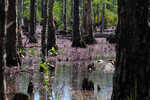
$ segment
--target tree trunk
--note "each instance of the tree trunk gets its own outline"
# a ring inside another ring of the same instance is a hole
[[[49,12],[48,25],[48,35],[47,39],[48,37],[47,44],[47,50],[48,52],[51,48],[52,50],[52,47],[56,47],[56,38],[55,34],[56,36],[55,31],[55,26],[53,18],[53,12],[54,0],[50,0],[49,3]]]
[[[22,17],[23,13],[23,0],[18,0],[18,25],[23,25],[24,24],[23,21],[23,15]]]
[[[84,4],[83,9],[83,36],[82,36],[84,41],[88,44],[94,43],[93,30],[92,25],[92,21],[91,6],[91,0],[82,0],[84,1],[83,6]]]
[[[41,14],[42,18],[46,17],[44,15],[45,10],[44,12],[45,8],[45,0],[42,0],[41,3],[41,7],[42,11],[41,12],[42,16]],[[46,3],[47,3],[47,2],[46,1]]]
[[[30,29],[29,42],[32,43],[36,43],[37,41],[35,37],[36,23],[36,8],[35,3],[36,5],[36,0],[31,0],[30,7]]]
[[[43,19],[44,17],[43,23],[43,27],[41,37],[41,43],[42,57],[42,61],[45,62],[46,50],[47,52],[46,45],[46,37],[47,29],[48,15],[47,16],[48,12],[48,2],[47,4],[48,0],[45,0],[44,6]]]
[[[21,26],[19,26],[17,34],[17,48],[19,49],[23,49],[22,37],[23,31],[23,30]]]
[[[99,25],[100,24],[99,15],[99,3],[97,3],[97,24]]]
[[[74,4],[74,0],[71,0],[71,26],[74,26],[72,25],[73,23],[73,10],[74,6],[73,8]]]
[[[63,20],[64,26],[64,30],[66,33],[67,25],[67,0],[64,0],[64,5],[63,9],[64,7],[63,16]]]
[[[94,8],[93,11],[93,27],[95,32],[96,30],[96,25],[97,27],[96,20],[96,14]]]
[[[16,0],[8,0],[9,5],[8,8],[7,23],[7,35],[6,46],[6,50],[7,58],[6,56],[7,66],[16,66],[18,65],[17,58],[16,46],[16,42],[17,26],[17,19],[16,4]]]
[[[72,42],[72,46],[75,47],[85,47],[85,44],[83,40],[81,40],[81,37],[79,28],[80,22],[79,9],[79,0],[74,0],[74,9],[73,13],[74,11],[73,22],[73,31]]]
[[[18,7],[17,5],[18,9],[17,15],[18,13],[17,17],[18,15],[18,21],[17,19],[18,23],[18,27],[17,38],[17,48],[22,49],[23,49],[22,39],[22,35],[23,29],[22,30],[23,22],[23,15],[22,17],[23,11],[23,0],[18,0],[18,5],[17,3]]]
[[[101,32],[105,31],[104,30],[104,25],[105,21],[104,23],[105,19],[105,14],[104,16],[105,12],[105,3],[104,1],[102,10],[101,23]]]
[[[118,42],[116,47],[117,53],[116,64],[116,68],[113,81],[113,89],[112,100],[150,100],[150,77],[148,77],[150,74],[150,42],[149,40],[150,36],[149,31],[150,33],[150,29],[147,22],[148,18],[148,0],[118,0],[118,12],[119,20],[117,30],[117,34]]]
[[[5,50],[4,52],[5,48],[4,49],[5,45],[4,47],[5,40],[6,30],[6,17],[7,19],[6,15],[5,6],[7,5],[5,5],[7,1],[8,0],[0,0],[0,12],[1,16],[0,21],[0,96],[1,100],[5,100],[5,93],[4,78],[4,56]]]

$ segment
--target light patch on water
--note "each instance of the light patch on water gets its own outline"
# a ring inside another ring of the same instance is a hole
[[[36,91],[34,95],[34,100],[40,100],[40,95],[39,91]]]

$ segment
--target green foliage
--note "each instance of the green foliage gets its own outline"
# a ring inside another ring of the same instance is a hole
[[[47,85],[48,85],[49,81],[49,78],[47,77],[45,78],[44,79],[44,84]]]
[[[105,5],[111,5],[110,6],[110,7],[108,10],[106,6],[105,6],[106,10],[105,8],[105,18],[107,26],[111,26],[116,25],[118,20],[117,11],[117,0],[92,0],[92,19],[94,19],[94,13],[96,16],[96,21],[97,23],[98,16],[99,14],[99,19],[101,19],[102,10],[103,4],[105,1]],[[59,25],[58,27],[59,29],[63,29],[64,25],[63,24],[63,6],[64,4],[63,0],[55,0],[54,5],[53,11],[54,19],[57,23]],[[67,0],[67,25],[68,23],[67,27],[67,31],[68,30],[72,29],[71,24],[70,26],[70,22],[74,21],[73,20],[73,19],[71,15],[72,11],[71,10],[71,0]],[[24,3],[24,10],[23,14],[21,13],[19,13],[19,17],[20,15],[29,20],[30,18],[30,0],[25,0],[23,1]],[[42,21],[41,14],[42,9],[41,6],[42,0],[38,0],[37,3],[36,13],[36,17],[38,22]],[[83,10],[83,7],[81,5],[80,10],[84,11]],[[82,21],[81,22],[82,24]]]
[[[39,22],[43,21],[42,20],[41,16],[41,12],[42,11],[38,10],[36,12],[36,20]]]
[[[63,6],[62,1],[55,1],[53,11],[54,19],[58,22],[56,23],[62,24],[62,16],[63,18],[62,13],[63,9],[62,11]]]
[[[55,21],[59,24],[58,28],[61,29],[63,29],[64,25],[63,24],[63,19],[62,21],[63,17],[63,5],[64,7],[63,2],[64,4],[63,0],[56,0],[54,4],[54,5],[53,13]],[[67,0],[67,13],[66,11],[67,15],[66,14],[67,18],[66,20],[67,20],[68,27],[70,25],[68,24],[72,21],[71,12],[72,14],[71,9],[71,0]],[[69,28],[71,27],[67,28],[67,29],[71,29]]]
[[[36,19],[39,23],[40,22],[42,21],[42,17],[41,14],[42,16],[42,11],[41,4],[43,0],[37,0],[37,4],[36,15]]]
[[[24,0],[24,5],[29,4],[30,4],[30,0]]]
[[[56,50],[53,46],[51,50],[54,54],[57,54]]]
[[[24,7],[24,11],[23,14],[21,13],[18,14],[29,20],[30,18],[30,0],[23,0]],[[37,3],[36,15],[36,19],[39,23],[42,19],[41,16],[41,4],[42,0],[38,0]]]
[[[31,55],[34,55],[35,53],[33,48],[29,48],[28,51]]]
[[[24,8],[24,10],[23,17],[28,19],[29,21],[30,17],[30,0],[23,0]]]
[[[18,51],[21,55],[22,54],[24,53],[24,50],[21,48],[19,48]]]
[[[115,13],[110,10],[106,9],[105,12],[105,17],[106,25],[108,26],[112,26],[117,25],[118,22],[118,18],[117,13]]]
[[[56,47],[52,47],[52,49],[47,52],[51,55],[57,55],[58,54],[55,48]]]
[[[51,72],[49,68],[47,63],[46,62],[44,63],[40,63],[40,67],[43,68],[45,73],[50,73]]]
[[[105,12],[103,13],[105,13],[104,17],[105,15],[106,26],[112,26],[116,25],[118,21],[117,10],[118,6],[117,5],[117,0],[93,0],[92,3],[92,11],[93,11],[92,19],[94,19],[94,16],[93,15],[96,14],[96,23],[98,20],[98,16],[99,14],[99,18],[101,21],[102,9],[103,7],[103,3],[105,3]],[[109,8],[107,7],[109,4]]]

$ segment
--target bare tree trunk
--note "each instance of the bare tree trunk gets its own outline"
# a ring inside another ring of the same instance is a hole
[[[73,23],[73,10],[74,6],[73,8],[74,4],[74,0],[71,0],[71,26]]]
[[[18,5],[17,8],[18,8],[17,13],[17,17],[18,15],[17,19],[18,23],[17,28],[18,28],[17,35],[17,48],[22,49],[23,49],[22,39],[22,35],[23,29],[22,30],[23,20],[23,15],[22,17],[23,11],[23,0],[17,0],[16,6],[17,5]]]
[[[63,9],[64,7],[63,16],[63,20],[64,26],[64,30],[66,33],[67,25],[67,0],[64,0],[64,5]]]
[[[105,21],[104,23],[105,20],[104,15],[105,17],[104,13],[105,15],[105,3],[104,1],[102,10],[101,23],[101,32],[105,31],[104,30],[104,25]]]
[[[41,14],[42,18],[44,18],[44,14],[45,10],[44,12],[45,8],[45,0],[42,0],[41,3],[41,7],[42,11],[41,12],[42,16]],[[46,3],[47,3],[47,2],[46,1]]]
[[[100,18],[99,13],[99,3],[97,3],[97,23],[99,26],[100,23],[100,21],[99,16]]]
[[[72,46],[75,47],[85,47],[85,44],[83,40],[81,40],[81,36],[79,27],[80,23],[79,9],[79,0],[74,0],[74,9],[73,13],[74,11],[73,22],[73,31],[72,42]]]
[[[7,35],[6,46],[6,50],[7,58],[6,56],[7,66],[17,66],[18,64],[17,57],[16,46],[16,42],[17,26],[17,19],[16,4],[16,0],[8,0],[8,4],[9,4],[8,8],[7,23]]]
[[[37,41],[35,37],[36,23],[36,8],[35,3],[36,5],[36,0],[31,0],[30,7],[30,29],[29,42],[32,43],[36,43]]]
[[[148,0],[118,0],[118,12],[119,20],[117,30],[117,34],[118,42],[116,47],[117,53],[116,64],[116,68],[113,81],[113,89],[112,100],[150,100],[150,77],[146,77],[150,75],[150,42],[149,40],[150,36],[149,31],[150,33],[150,29],[147,22],[148,20]]]
[[[42,57],[42,61],[45,62],[46,50],[47,52],[46,43],[46,35],[47,31],[48,19],[48,0],[45,0],[44,4],[44,8],[43,17],[44,18],[43,23],[43,27],[41,37],[41,43]]]
[[[49,3],[49,12],[48,25],[48,35],[47,39],[48,37],[47,42],[47,50],[48,52],[51,48],[52,50],[52,47],[55,47],[56,49],[56,38],[55,34],[56,36],[55,31],[55,26],[53,16],[53,12],[54,0],[50,0]]]
[[[93,30],[92,25],[92,21],[91,6],[91,0],[84,0],[84,4],[83,8],[84,12],[83,10],[84,14],[83,12],[83,36],[82,36],[84,41],[88,44],[94,43]]]
[[[23,21],[23,15],[22,17],[23,13],[23,0],[18,0],[18,24],[19,26],[24,24]]]
[[[7,11],[5,9],[7,6],[7,0],[0,0],[0,12],[1,16],[0,21],[0,98],[1,100],[5,100],[6,99],[5,95],[5,91],[4,76],[4,64],[5,66],[4,62],[5,48],[5,44],[4,46],[5,42],[6,30],[6,20],[7,16],[6,18],[7,14],[6,16]]]
[[[17,34],[17,48],[19,49],[23,49],[22,37],[23,31],[21,26],[19,26]]]
[[[96,14],[94,10],[93,11],[93,23],[94,29],[95,31],[96,21]]]

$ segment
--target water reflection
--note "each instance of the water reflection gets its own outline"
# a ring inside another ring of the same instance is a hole
[[[51,79],[52,75],[53,74],[49,75],[46,75],[37,71],[32,75],[31,75],[28,73],[20,73],[12,75],[6,75],[7,83],[7,92],[11,98],[10,94],[12,93],[19,92],[26,94],[27,94],[27,88],[30,80],[32,80],[34,85],[34,96],[32,100],[110,100],[111,95],[112,91],[112,73],[105,73],[101,70],[97,70],[92,72],[89,72],[87,67],[88,61],[84,61],[82,62],[66,62],[68,63],[59,62],[56,64],[56,68],[54,73],[53,75],[55,75],[53,79]],[[82,81],[85,77],[86,78],[94,83],[94,91],[90,91],[82,90]],[[47,84],[43,81],[46,79],[48,79],[48,84]],[[101,66],[97,64],[96,66],[98,67]]]
[[[36,91],[34,95],[34,100],[40,100],[40,96],[39,91]]]
[[[84,66],[85,62],[81,63],[81,62],[78,63],[70,64],[70,66],[68,66],[68,63],[63,63],[65,64],[59,63],[57,65],[57,70],[55,78],[52,86],[53,98],[52,100],[84,100],[85,97],[86,99],[87,100],[110,100],[110,98],[112,90],[112,73],[103,73],[103,71],[99,71],[91,72],[93,73],[88,72],[86,65],[85,64]],[[85,78],[87,78],[93,82],[94,82],[94,91],[83,91],[82,88],[82,80]],[[99,92],[97,88],[99,86],[101,87],[101,91]]]

